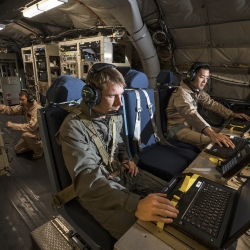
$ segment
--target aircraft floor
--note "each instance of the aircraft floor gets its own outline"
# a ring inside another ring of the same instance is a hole
[[[5,146],[9,148],[9,155],[13,157],[13,159],[10,163],[10,175],[0,175],[0,250],[27,250],[32,248],[30,237],[29,233],[42,225],[57,215],[53,210],[51,204],[50,185],[44,156],[36,161],[32,159],[32,151],[16,156],[13,150],[13,147],[20,138],[20,132],[5,128],[5,123],[10,120],[14,122],[21,123],[23,118],[20,116],[8,116],[0,115],[0,127]]]

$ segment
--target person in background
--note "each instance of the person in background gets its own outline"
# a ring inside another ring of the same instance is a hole
[[[119,114],[119,110],[122,105],[121,97],[124,91],[125,84],[124,79],[120,72],[116,70],[114,65],[97,63],[90,70],[86,79],[87,85],[83,87],[82,94],[82,101],[75,111],[71,113],[66,117],[55,138],[61,146],[64,159],[67,168],[71,176],[74,188],[80,203],[112,236],[118,239],[135,223],[138,218],[145,221],[158,221],[166,223],[171,223],[173,218],[177,217],[178,211],[170,200],[167,199],[165,194],[159,193],[167,183],[149,173],[138,168],[128,156],[125,145],[121,136],[123,122],[123,118]],[[105,152],[98,150],[98,148],[103,148]]]
[[[9,121],[4,125],[8,128],[14,130],[22,131],[22,137],[17,143],[14,147],[15,154],[20,154],[31,150],[35,151],[34,152],[32,159],[38,159],[42,157],[43,153],[43,149],[38,127],[37,116],[37,109],[42,108],[35,100],[32,94],[29,90],[22,89],[19,94],[19,100],[20,104],[13,106],[8,106],[1,104],[0,107],[0,114],[13,116],[16,115],[22,115],[25,121],[23,124],[19,123],[13,123]]]
[[[222,134],[216,133],[197,111],[197,105],[200,104],[205,108],[214,112],[227,119],[230,118],[238,118],[250,120],[249,116],[243,113],[235,113],[219,103],[210,98],[210,96],[203,90],[209,78],[210,72],[209,64],[198,62],[193,64],[187,74],[185,79],[181,81],[180,85],[172,94],[169,100],[166,112],[168,123],[167,125],[168,137],[197,146],[202,150],[205,147],[211,142],[217,143],[220,146],[222,146],[234,148],[234,145],[230,138]]]

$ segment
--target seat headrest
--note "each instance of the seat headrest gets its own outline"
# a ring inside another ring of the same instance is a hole
[[[157,85],[160,86],[165,84],[169,84],[170,85],[176,82],[175,81],[175,80],[173,72],[164,70],[161,70],[158,75],[157,78]]]
[[[148,88],[149,82],[148,84],[148,79],[145,73],[135,70],[130,70],[124,77],[125,81],[127,85],[127,88],[136,88],[134,89],[141,88]]]
[[[79,79],[73,76],[69,75],[62,75],[55,79],[49,88],[47,92],[46,97],[47,98],[49,102],[57,103],[77,100],[82,98],[81,93],[82,89],[86,84],[86,83]]]

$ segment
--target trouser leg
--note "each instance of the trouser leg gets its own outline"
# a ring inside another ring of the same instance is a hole
[[[33,133],[28,132],[24,132],[22,135],[22,139],[24,140],[31,150],[33,150],[35,154],[40,152],[43,151],[42,143],[40,137],[38,133],[33,134]]]
[[[187,143],[191,144],[196,146],[202,150],[211,142],[211,139],[209,137],[188,128],[185,128],[179,131],[174,135],[174,139]]]
[[[140,169],[138,175],[134,177],[130,177],[126,170],[123,173],[122,179],[120,183],[124,186],[131,192],[135,193],[139,195],[143,198],[151,193],[159,193],[167,184],[167,182],[147,172]],[[129,228],[133,226],[137,219],[133,213],[125,212],[127,211],[115,210],[112,214],[102,225],[104,228],[110,232],[112,236],[118,239],[123,235],[124,235]]]
[[[138,174],[134,177],[130,177],[130,176],[127,171],[124,171],[121,183],[124,186],[131,192],[135,193],[141,196],[141,198],[146,197],[148,194],[153,193],[159,193],[167,184],[167,182],[153,175],[146,171],[140,169]]]
[[[22,137],[14,147],[14,150],[16,154],[20,154],[31,150],[29,146]]]

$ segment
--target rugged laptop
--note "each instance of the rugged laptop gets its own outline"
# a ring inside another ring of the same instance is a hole
[[[212,155],[226,159],[230,158],[231,157],[235,154],[235,152],[239,151],[244,145],[248,143],[248,140],[243,138],[239,137],[230,136],[230,140],[231,139],[235,146],[234,150],[230,147],[220,147],[218,144],[214,143],[210,143],[206,148],[204,151]]]
[[[250,121],[248,121],[244,119],[237,118],[233,118],[233,119],[229,121],[225,127],[225,128],[234,130],[243,132],[244,133],[248,130],[250,129]]]
[[[193,175],[189,173],[190,174],[181,174],[176,176],[169,182],[168,186],[161,191],[168,194],[168,199],[172,200],[174,196],[180,197],[180,199],[176,206],[179,211],[177,218],[169,225],[179,230],[210,249],[218,250],[219,249],[228,247],[250,228],[250,178],[240,187],[238,191],[222,185],[202,177],[198,177],[186,193],[182,193],[179,189],[180,189],[184,180],[187,175]]]
[[[229,158],[219,166],[216,166],[216,169],[221,173],[223,178],[227,178],[228,179],[232,177],[242,170],[242,169],[250,163],[250,141],[247,142],[241,149],[236,152]]]

